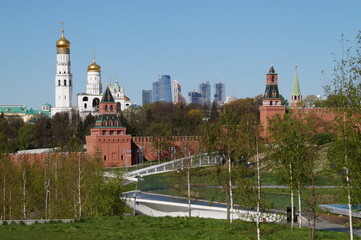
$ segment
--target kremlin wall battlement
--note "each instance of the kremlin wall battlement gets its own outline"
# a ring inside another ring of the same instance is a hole
[[[152,137],[148,136],[140,137],[130,137],[125,140],[116,138],[108,135],[107,139],[101,139],[93,152],[89,153],[89,149],[87,152],[58,152],[36,153],[18,153],[4,154],[4,157],[8,157],[18,165],[26,161],[30,163],[36,162],[40,164],[52,159],[62,159],[69,158],[75,160],[82,156],[87,157],[97,155],[102,158],[105,167],[125,167],[147,162],[152,161],[158,161],[158,154],[162,162],[165,159],[174,159],[182,157],[185,155],[185,148],[189,149],[189,154],[193,155],[198,152],[199,142],[199,136],[173,136],[165,138],[163,137]],[[123,148],[125,143],[128,148]],[[104,155],[108,157],[104,161]],[[160,147],[160,142],[164,146]],[[112,147],[114,143],[115,148]],[[113,160],[113,155],[115,156]]]

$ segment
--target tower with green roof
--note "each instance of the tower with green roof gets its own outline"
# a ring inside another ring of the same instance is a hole
[[[269,120],[275,115],[279,115],[283,116],[285,113],[285,106],[282,105],[282,101],[281,97],[279,93],[278,84],[278,75],[275,70],[272,64],[269,71],[266,75],[266,88],[262,100],[262,106],[259,107],[260,115],[260,121],[263,127],[262,133],[263,137],[268,137],[268,132]]]
[[[131,135],[126,134],[126,127],[121,126],[117,113],[117,104],[114,100],[114,98],[108,86],[103,95],[102,100],[99,105],[99,115],[96,121],[95,127],[91,129],[91,135],[86,137],[87,152],[92,155],[97,154],[102,158],[104,165],[108,167],[117,166],[131,166]]]
[[[294,78],[293,87],[291,95],[291,108],[295,108],[299,107],[299,104],[302,100],[302,95],[300,90],[300,86],[298,76],[297,65],[295,65],[295,69]]]

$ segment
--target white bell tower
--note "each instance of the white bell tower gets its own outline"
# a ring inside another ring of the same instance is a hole
[[[55,79],[55,107],[51,109],[51,114],[52,116],[59,112],[70,112],[72,108],[72,76],[71,72],[70,51],[70,43],[64,36],[64,28],[62,28],[62,35],[60,39],[56,42],[57,52],[57,61]]]

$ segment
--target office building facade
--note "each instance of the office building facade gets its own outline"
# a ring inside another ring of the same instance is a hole
[[[153,102],[172,102],[172,96],[171,87],[170,76],[168,75],[159,75],[158,80],[159,81],[154,82],[153,85]]]
[[[201,94],[202,104],[209,106],[211,105],[211,87],[208,81],[207,82],[199,84],[199,93]]]
[[[225,84],[220,82],[215,84],[214,99],[218,105],[223,105],[226,99],[226,93]]]
[[[174,80],[173,81],[173,98],[174,96],[173,103],[175,103],[173,104],[182,103],[186,104],[186,100],[184,96],[182,95],[181,90],[181,86],[178,81]]]
[[[142,103],[143,107],[144,105],[152,103],[152,90],[142,90]]]

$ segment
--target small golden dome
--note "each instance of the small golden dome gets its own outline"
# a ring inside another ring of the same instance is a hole
[[[59,48],[70,48],[70,43],[64,36],[64,30],[62,30],[62,35],[60,39],[56,42],[56,47]]]
[[[101,67],[97,64],[96,63],[94,59],[92,63],[92,65],[91,63],[88,67],[88,71],[95,71],[100,72],[101,71]]]
[[[124,96],[124,100],[126,101],[130,101],[130,99],[126,96]]]

